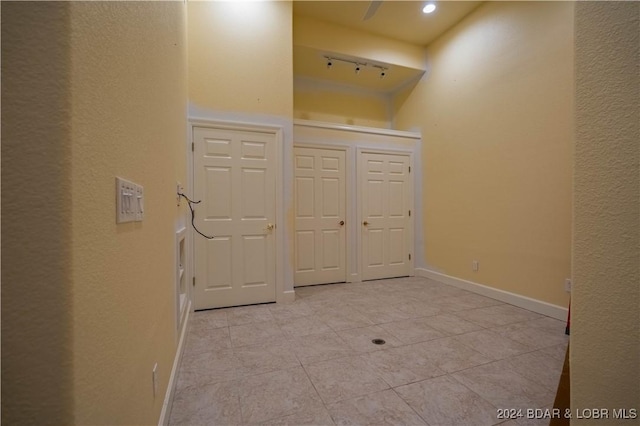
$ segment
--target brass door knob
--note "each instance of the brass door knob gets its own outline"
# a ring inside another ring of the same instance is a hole
[[[341,220],[339,223],[340,226],[344,226],[345,223],[344,220]]]
[[[369,224],[369,222],[368,221],[364,221],[363,224],[364,226],[368,226]]]

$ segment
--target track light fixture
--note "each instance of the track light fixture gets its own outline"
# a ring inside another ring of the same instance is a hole
[[[382,80],[386,75],[389,68],[381,65],[370,63],[355,61],[350,59],[333,57],[331,56],[323,56],[327,60],[326,65],[327,69],[331,69],[334,63],[338,61],[354,65],[354,71],[357,76],[360,72],[366,67],[376,68],[381,71],[379,75]]]

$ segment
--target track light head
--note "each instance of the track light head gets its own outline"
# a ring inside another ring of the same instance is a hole
[[[356,64],[355,69],[355,73],[358,74],[360,73],[361,69],[360,64]]]
[[[383,79],[386,75],[386,70],[384,69],[382,69],[380,73],[380,78]]]
[[[331,69],[333,65],[332,59],[331,58],[327,58],[327,69]]]

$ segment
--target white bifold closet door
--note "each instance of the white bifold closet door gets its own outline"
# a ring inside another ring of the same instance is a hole
[[[299,286],[346,281],[346,206],[345,151],[339,150],[295,147],[294,153],[295,241],[295,258],[294,285]]]

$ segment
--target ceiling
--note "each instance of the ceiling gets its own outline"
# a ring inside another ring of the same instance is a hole
[[[353,29],[420,46],[426,46],[447,30],[456,24],[483,2],[479,1],[460,1],[452,0],[436,2],[437,10],[431,14],[422,14],[422,8],[430,1],[409,1],[387,0],[382,1],[373,17],[363,20],[371,2],[367,0],[355,1],[304,1],[293,1],[294,15],[301,15]],[[298,80],[322,81],[381,93],[391,93],[408,83],[421,77],[423,71],[391,64],[375,63],[388,69],[384,78],[380,78],[380,69],[372,66],[371,61],[364,58],[348,58],[343,55],[336,56],[370,64],[363,67],[360,73],[356,75],[353,63],[334,60],[331,69],[327,68],[327,56],[331,56],[331,52],[325,52],[302,46],[294,46],[294,74]]]
[[[457,1],[453,0],[434,2],[437,6],[436,11],[430,14],[422,14],[422,8],[431,1],[407,1],[389,0],[382,1],[374,16],[366,21],[362,20],[371,2],[364,0],[360,1],[294,1],[293,6],[294,14],[309,16],[324,21],[422,46],[426,46],[445,31],[454,25],[482,3],[481,1]]]

